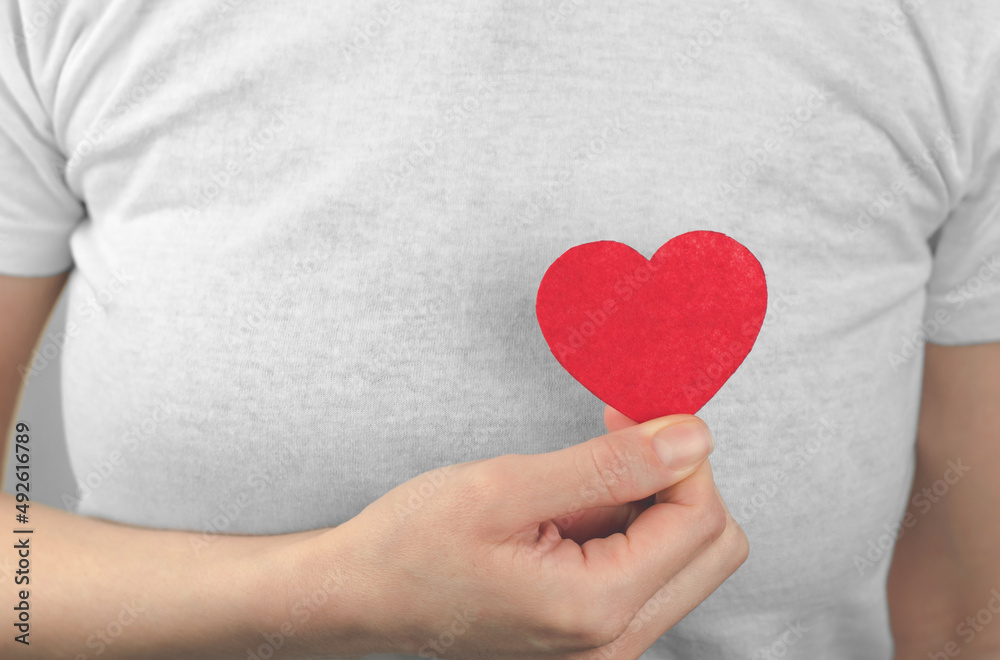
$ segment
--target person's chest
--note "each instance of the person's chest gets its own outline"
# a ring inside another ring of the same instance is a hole
[[[734,514],[757,541],[774,549],[744,571],[765,605],[784,599],[781,570],[809,582],[804,596],[871,578],[851,560],[899,514],[908,483],[918,389],[919,357],[893,360],[918,329],[931,256],[926,240],[951,208],[956,165],[948,120],[935,97],[935,76],[904,32],[877,34],[860,4],[841,10],[839,23],[738,3],[647,3],[640,10],[584,4],[563,15],[532,3],[352,5],[295,21],[249,3],[213,20],[190,48],[134,61],[116,87],[128,91],[152,66],[161,77],[71,169],[70,178],[86,197],[92,218],[75,240],[72,312],[116,268],[132,279],[67,352],[67,415],[73,460],[84,469],[117,441],[84,445],[78,438],[118,438],[145,413],[114,402],[168,401],[175,413],[129,453],[131,466],[92,494],[90,506],[127,519],[152,514],[168,525],[200,528],[217,512],[207,504],[245,491],[250,503],[232,531],[270,532],[342,522],[393,486],[433,466],[507,453],[549,451],[600,434],[601,403],[563,371],[546,347],[534,316],[534,297],[545,267],[572,245],[601,239],[625,242],[647,256],[675,235],[702,228],[727,233],[751,249],[766,270],[770,305],[757,345],[735,376],[701,412],[717,436],[716,476]],[[157,489],[189,492],[182,507],[138,500]],[[275,501],[316,503],[281,521],[274,518]],[[66,133],[79,138],[98,116],[73,116]],[[247,474],[272,474],[279,455],[278,475],[250,488]],[[212,466],[237,455],[240,469]],[[160,465],[166,455],[178,467],[167,476]],[[102,403],[82,384],[98,381]]]

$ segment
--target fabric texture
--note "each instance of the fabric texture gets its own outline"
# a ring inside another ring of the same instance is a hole
[[[924,340],[957,345],[1000,340],[1000,37],[1000,5],[992,0],[940,2],[655,1],[457,0],[316,3],[249,0],[90,3],[21,0],[0,12],[0,273],[41,277],[70,269],[67,333],[62,344],[65,425],[79,492],[66,495],[80,513],[138,525],[219,533],[273,534],[341,524],[393,487],[433,467],[503,454],[549,452],[604,433],[601,403],[560,367],[541,336],[532,304],[548,264],[573,245],[605,239],[627,244],[646,256],[675,235],[696,230],[720,231],[749,247],[766,271],[770,305],[756,345],[739,370],[701,411],[718,441],[712,464],[720,490],[751,541],[751,557],[737,573],[643,656],[649,660],[774,658],[892,658],[883,583],[911,481]]]

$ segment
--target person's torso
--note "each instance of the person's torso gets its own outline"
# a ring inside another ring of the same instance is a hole
[[[872,550],[902,514],[910,484],[921,362],[907,342],[918,333],[932,256],[927,241],[950,210],[960,183],[962,97],[941,86],[944,78],[961,88],[964,57],[981,37],[973,19],[938,7],[893,13],[893,3],[810,6],[790,2],[398,2],[190,2],[79,9],[77,45],[61,54],[65,74],[42,89],[70,158],[66,180],[86,202],[90,217],[74,235],[68,321],[77,328],[64,353],[64,404],[70,453],[81,489],[79,512],[137,524],[221,533],[278,533],[342,523],[393,487],[433,467],[508,453],[549,452],[603,433],[602,404],[558,365],[538,329],[533,303],[544,269],[572,245],[603,239],[624,242],[648,257],[672,236],[700,228],[724,232],[749,247],[766,271],[770,306],[756,345],[742,366],[701,412],[718,440],[712,463],[720,491],[751,539],[751,558],[722,588],[651,650],[648,658],[767,657],[836,657],[889,658],[883,585],[889,555]]]

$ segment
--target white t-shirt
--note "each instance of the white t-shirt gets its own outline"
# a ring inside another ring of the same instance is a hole
[[[65,2],[8,2],[1,17],[0,76],[0,273],[41,277],[71,268],[63,378],[66,432],[83,514],[152,527],[267,534],[340,524],[393,487],[433,467],[508,453],[544,453],[603,434],[602,404],[558,365],[538,329],[533,303],[543,271],[567,248],[593,240],[616,240],[648,256],[676,234],[702,229],[724,232],[750,248],[767,273],[770,304],[757,344],[740,369],[700,413],[717,436],[713,467],[722,494],[751,539],[751,558],[737,573],[643,656],[652,659],[891,658],[884,581],[910,488],[924,339],[950,345],[1000,340],[1000,5],[993,0],[815,3],[786,0],[593,2],[545,0],[299,3],[281,1]]]

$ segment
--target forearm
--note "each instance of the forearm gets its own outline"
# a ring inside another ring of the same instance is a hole
[[[916,455],[916,468],[909,513],[911,525],[905,526],[897,544],[889,576],[888,593],[897,660],[958,656],[972,660],[1000,657],[1000,527],[996,523],[1000,497],[996,476],[1000,460],[1000,414],[994,402],[1000,397],[1000,344],[957,347],[944,347],[928,344]]]
[[[913,526],[904,526],[893,555],[888,584],[889,606],[897,660],[925,659],[948,648],[949,643],[962,649],[962,657],[974,658],[973,649],[987,642],[988,638],[981,635],[972,648],[965,646],[966,637],[960,636],[964,619],[985,605],[988,597],[972,610],[973,603],[983,585],[977,585],[948,534],[940,533],[947,525],[947,500],[941,499],[930,508],[910,506],[907,513]],[[919,495],[924,481],[919,474],[913,492]]]
[[[298,594],[314,594],[323,588],[324,576],[306,569],[308,540],[320,535],[320,530],[279,536],[215,536],[208,539],[197,533],[139,528],[67,513],[32,502],[29,569],[18,577],[17,535],[8,536],[0,556],[4,619],[1,623],[0,656],[14,658],[213,658],[245,658],[262,645],[281,646],[279,657],[305,657],[306,640],[295,626],[309,606]],[[368,640],[350,622],[344,621],[340,647],[329,652],[347,655],[367,650]],[[22,590],[29,593],[30,646],[14,641],[18,631],[12,626]],[[324,624],[334,632],[325,638],[337,644],[337,608],[323,610]],[[15,501],[3,493],[0,511],[14,512]],[[349,598],[351,593],[337,580],[338,597]],[[335,564],[336,549],[332,546],[329,561]]]
[[[916,518],[917,522],[899,538],[889,575],[888,590],[892,627],[895,644],[895,660],[924,660],[929,657],[951,658],[959,654],[968,660],[993,660],[1000,656],[1000,581],[995,570],[984,572],[969,565],[961,556],[948,536],[935,532],[940,528],[930,519]]]

